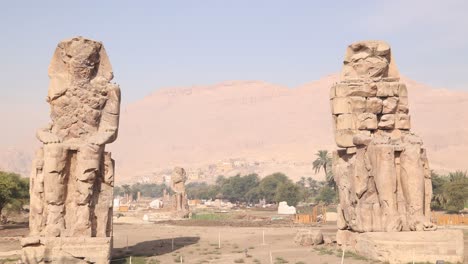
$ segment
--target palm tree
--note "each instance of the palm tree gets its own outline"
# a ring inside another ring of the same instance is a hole
[[[129,201],[129,194],[131,193],[131,189],[130,185],[126,184],[124,184],[123,186],[122,184],[122,189],[123,189],[125,196],[126,194],[127,204]]]
[[[299,181],[298,180],[297,184],[303,187],[305,187],[306,179],[305,177],[301,177]]]
[[[332,160],[327,150],[319,150],[316,154],[317,158],[313,161],[313,168],[316,174],[320,172],[321,169],[323,168],[326,177],[326,181],[329,183],[327,184],[335,189],[336,185],[333,175],[330,169],[332,164]]]
[[[462,171],[458,170],[457,171],[449,173],[449,181],[452,182],[464,181],[467,177],[468,179],[468,175],[466,171]]]

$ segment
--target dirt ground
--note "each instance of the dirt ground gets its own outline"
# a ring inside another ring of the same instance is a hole
[[[294,236],[297,230],[304,227],[244,227],[220,225],[216,226],[205,226],[202,220],[192,221],[202,226],[187,226],[191,221],[179,221],[177,225],[162,222],[142,224],[114,224],[114,236],[113,263],[129,263],[129,256],[133,257],[132,263],[182,263],[201,263],[270,263],[270,258],[276,263],[339,263],[341,255],[333,248],[319,247],[315,249],[311,247],[301,247],[294,244]],[[19,239],[27,234],[27,225],[15,225],[0,229],[0,263],[14,263],[20,248]],[[321,227],[325,235],[334,235],[335,229],[333,224]],[[369,262],[346,256],[346,263],[352,264],[365,263]]]
[[[340,263],[341,255],[332,247],[327,248],[321,247],[314,248],[310,247],[302,247],[294,244],[294,238],[296,231],[301,227],[268,227],[264,228],[252,227],[206,226],[192,226],[170,225],[162,223],[154,224],[136,225],[122,224],[114,225],[114,248],[113,255],[116,260],[128,255],[149,257],[149,260],[153,259],[158,261],[153,263],[181,263],[181,257],[184,263],[270,263],[270,258],[275,263]],[[346,257],[346,264],[370,263],[356,257]],[[325,235],[334,235],[334,226],[321,227]],[[265,237],[263,242],[263,232]]]
[[[132,256],[132,264],[183,263],[192,263],[196,264],[207,263],[255,263],[276,264],[289,263],[293,264],[316,263],[321,264],[330,263],[341,263],[341,254],[336,246],[303,247],[294,244],[294,238],[296,231],[306,227],[302,225],[297,225],[286,219],[274,220],[257,216],[253,218],[243,216],[220,220],[210,219],[206,220],[196,219],[177,221],[161,221],[154,223],[144,222],[136,218],[128,222],[116,219],[114,227],[113,264],[130,263],[128,256]],[[28,230],[26,224],[0,226],[0,264],[7,263],[15,263],[20,249],[19,239],[27,235]],[[309,226],[308,228],[322,230],[325,236],[334,237],[336,233],[336,224],[332,222],[323,225]],[[344,264],[377,263],[352,254],[346,253]],[[465,249],[468,248],[468,228],[465,228]],[[464,257],[468,259],[467,249]]]

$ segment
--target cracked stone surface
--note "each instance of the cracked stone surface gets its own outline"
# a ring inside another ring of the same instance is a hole
[[[101,247],[92,240],[103,242],[104,255],[109,255],[112,226],[112,211],[114,176],[114,162],[110,153],[105,151],[105,146],[117,139],[120,109],[120,87],[112,82],[113,72],[107,55],[102,43],[81,37],[60,41],[53,55],[49,68],[49,76],[50,80],[47,101],[50,105],[50,114],[51,122],[37,131],[37,138],[43,145],[36,153],[30,179],[30,235],[37,243],[24,242],[23,261],[27,263],[44,263],[52,259],[52,263],[65,263],[64,260],[56,259],[54,255],[67,256],[66,263],[107,263],[107,258],[92,262],[85,260],[94,253],[85,251],[89,244]],[[74,244],[67,251],[60,242],[69,238],[68,243]],[[74,241],[83,241],[83,251]],[[59,246],[64,250],[54,247]]]
[[[336,143],[339,148],[333,155],[333,172],[338,188],[340,203],[338,210],[339,218],[338,225],[340,229],[361,232],[381,232],[434,230],[436,227],[430,222],[431,176],[426,153],[421,139],[410,131],[410,120],[406,85],[399,80],[399,74],[389,45],[382,41],[363,41],[349,45],[346,52],[340,81],[331,88],[330,96],[335,132]]]

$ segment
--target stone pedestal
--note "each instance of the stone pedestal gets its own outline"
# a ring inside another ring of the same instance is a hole
[[[352,251],[367,258],[393,264],[420,262],[425,262],[436,263],[437,259],[452,263],[463,263],[464,253],[463,231],[459,230],[445,230],[412,232],[375,232],[359,233],[346,230],[339,230],[337,234],[337,243],[344,246],[346,251]]]
[[[109,264],[112,241],[112,237],[55,237],[28,237],[21,240],[22,250],[22,262],[29,264],[56,263],[87,264],[91,263],[96,264]]]

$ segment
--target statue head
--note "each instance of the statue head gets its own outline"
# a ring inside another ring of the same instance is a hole
[[[385,77],[398,77],[398,72],[392,58],[390,46],[386,43],[382,41],[361,41],[349,45],[346,52],[342,74],[342,79],[359,79]]]
[[[62,59],[68,66],[69,72],[71,76],[77,79],[81,79],[88,80],[92,79],[96,74],[99,65],[100,57],[99,53],[101,48],[102,48],[102,44],[98,42],[80,37],[71,40],[67,42],[63,42],[58,45],[62,45],[61,55]]]
[[[98,79],[102,82],[110,82],[113,78],[112,69],[106,52],[101,42],[81,37],[75,37],[70,39],[64,40],[59,43],[55,51],[49,67],[49,76],[50,80],[48,100],[53,100],[65,93],[71,83],[82,84],[91,82],[94,79]]]
[[[182,183],[180,182],[185,182],[187,179],[186,172],[183,168],[179,167],[175,167],[172,174],[171,179],[173,183],[173,184]]]

